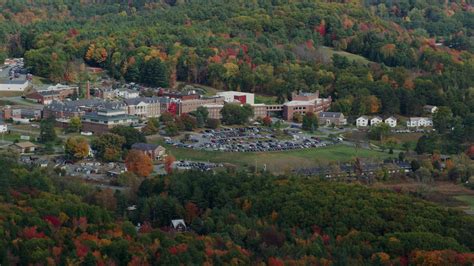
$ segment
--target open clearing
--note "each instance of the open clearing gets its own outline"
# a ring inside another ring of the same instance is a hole
[[[455,184],[451,182],[442,181],[427,183],[422,183],[413,181],[403,180],[403,181],[392,183],[377,183],[373,185],[373,187],[397,190],[401,190],[402,192],[414,194],[424,199],[449,207],[456,207],[470,214],[474,215],[474,190],[471,190],[459,184]]]
[[[176,157],[179,160],[185,160],[206,161],[218,163],[228,163],[242,167],[257,166],[258,169],[263,169],[266,165],[266,169],[276,174],[289,173],[293,169],[298,168],[313,167],[318,164],[327,164],[331,162],[348,162],[356,157],[356,149],[344,145],[328,146],[330,147],[297,150],[277,152],[250,152],[246,153],[210,151],[205,151],[183,148],[179,148],[165,144],[161,141],[153,141],[166,147],[169,153]],[[359,149],[357,152],[357,156],[361,158],[372,158],[383,159],[391,156],[387,153],[369,150]]]
[[[327,54],[329,58],[333,58],[331,57],[335,54],[346,57],[350,62],[354,61],[358,63],[366,65],[367,64],[371,62],[366,58],[362,56],[343,51],[337,51],[332,48],[324,46],[320,46],[322,47],[318,47],[319,51],[325,54]]]

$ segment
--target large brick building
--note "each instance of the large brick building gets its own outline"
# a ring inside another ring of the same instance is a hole
[[[85,114],[81,117],[82,123],[82,130],[97,133],[102,133],[107,132],[114,127],[121,125],[125,125],[126,126],[134,124],[138,122],[138,118],[136,116],[128,115],[124,110],[116,109],[105,109],[95,112],[90,112]]]
[[[319,91],[315,93],[292,93],[292,100],[283,104],[283,118],[288,121],[293,120],[294,114],[298,113],[302,115],[306,114],[306,113],[310,112],[318,114],[326,111],[330,108],[332,101],[331,97],[327,98],[320,98],[319,95]]]
[[[129,115],[137,116],[141,118],[152,117],[159,117],[161,114],[161,107],[160,98],[156,97],[141,97],[137,98],[129,99],[124,100],[127,107],[127,111]]]

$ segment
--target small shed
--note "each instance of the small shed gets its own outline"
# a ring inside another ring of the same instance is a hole
[[[31,153],[35,151],[37,147],[37,145],[36,145],[31,142],[27,141],[23,142],[20,142],[10,145],[10,147],[16,150],[22,154],[27,153]]]
[[[186,224],[185,223],[183,219],[175,219],[171,221],[171,227],[175,230],[181,232],[183,232],[187,230]]]

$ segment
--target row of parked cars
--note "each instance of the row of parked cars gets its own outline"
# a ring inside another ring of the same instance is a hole
[[[174,163],[173,167],[180,170],[191,170],[206,171],[210,171],[215,168],[219,167],[223,167],[223,165],[222,164],[208,163],[204,162],[184,161],[178,161]]]
[[[201,135],[191,137],[187,142],[179,142],[168,139],[166,143],[179,147],[201,150],[235,152],[258,152],[281,151],[310,148],[323,147],[328,144],[315,137],[310,137],[300,132],[287,132],[287,139],[280,139],[276,137],[273,129],[250,127],[243,128],[225,128],[217,130],[204,130]]]

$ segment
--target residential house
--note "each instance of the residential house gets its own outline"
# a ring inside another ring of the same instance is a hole
[[[425,117],[410,117],[408,121],[407,122],[407,127],[429,127],[433,126],[433,122],[431,118]]]
[[[137,150],[143,153],[148,156],[153,160],[159,160],[164,158],[166,154],[166,149],[163,147],[157,144],[139,143],[134,143],[131,148],[134,150]]]
[[[383,119],[381,117],[377,116],[376,116],[370,119],[370,125],[373,126],[379,124],[383,122]]]
[[[328,126],[331,125],[339,126],[343,126],[347,124],[347,119],[345,118],[343,113],[339,112],[320,112],[318,116],[318,118],[319,124]]]
[[[11,146],[9,147],[17,151],[21,154],[34,152],[37,147],[38,146],[28,141],[24,141],[26,142],[20,142],[9,145]]]
[[[437,106],[429,105],[425,105],[423,108],[423,109],[425,113],[434,114],[439,108]]]
[[[391,116],[387,118],[384,121],[385,124],[389,125],[389,127],[393,127],[392,128],[397,126],[397,119],[395,117]]]
[[[356,126],[359,127],[367,127],[369,124],[369,117],[365,116],[362,116],[356,119]]]

